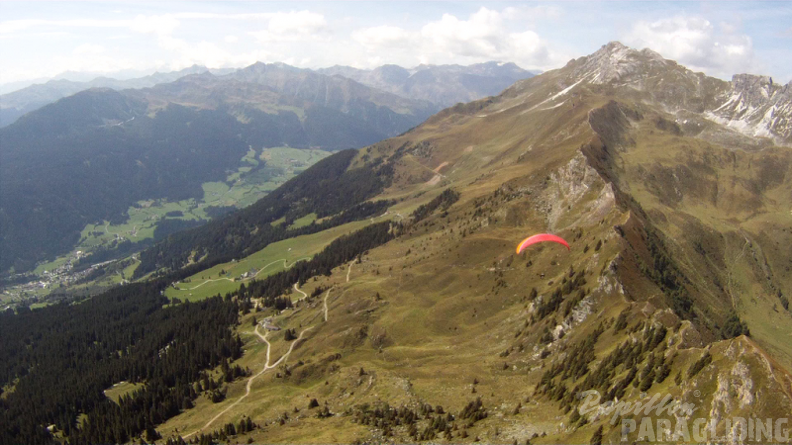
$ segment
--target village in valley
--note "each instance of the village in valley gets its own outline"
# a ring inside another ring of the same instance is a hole
[[[109,271],[112,275],[107,282],[107,286],[119,285],[129,283],[128,279],[123,269],[129,263],[136,264],[138,260],[137,254],[125,259],[104,261],[88,265],[84,264],[86,259],[91,255],[81,250],[76,250],[61,260],[51,269],[13,275],[0,285],[0,299],[2,310],[12,309],[19,306],[25,306],[33,308],[40,307],[72,299],[80,293],[72,289],[96,279],[106,277]],[[90,289],[83,286],[84,291],[90,293]]]

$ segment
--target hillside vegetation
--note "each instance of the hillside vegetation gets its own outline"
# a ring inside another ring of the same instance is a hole
[[[384,441],[577,443],[622,441],[621,427],[608,416],[580,412],[582,391],[597,390],[603,401],[642,401],[658,393],[692,405],[716,422],[719,441],[734,437],[725,420],[735,417],[782,418],[791,410],[790,350],[785,340],[792,321],[785,299],[790,293],[790,251],[782,248],[789,239],[792,180],[787,147],[734,147],[742,136],[710,125],[704,133],[683,125],[663,107],[630,89],[623,91],[609,84],[581,83],[573,89],[579,67],[621,48],[610,46],[561,70],[518,83],[500,97],[446,110],[406,135],[367,147],[352,162],[353,167],[378,162],[393,168],[392,182],[377,198],[399,200],[402,235],[325,275],[299,285],[307,296],[268,320],[282,329],[265,335],[266,347],[250,322],[269,313],[246,315],[238,331],[246,343],[240,363],[259,366],[263,373],[245,387],[230,384],[228,401],[217,407],[201,402],[158,428],[165,437],[207,440],[291,443]],[[514,255],[514,246],[528,234],[551,231],[570,241],[572,252],[550,245],[534,246],[522,255]],[[235,433],[223,426],[250,417],[258,428]],[[269,349],[281,359],[275,367],[260,367]]]
[[[699,416],[715,423],[715,443],[738,442],[732,419],[784,419],[792,410],[792,348],[787,340],[792,324],[787,298],[792,294],[792,171],[782,126],[765,139],[738,132],[707,114],[730,100],[735,85],[691,72],[648,51],[636,51],[614,42],[561,68],[515,84],[499,96],[447,109],[403,135],[327,158],[247,210],[172,237],[146,253],[150,269],[164,274],[157,290],[215,267],[257,260],[273,241],[314,231],[317,237],[351,214],[363,228],[340,236],[307,259],[229,290],[225,297],[206,300],[206,306],[223,304],[237,311],[228,335],[239,339],[234,360],[209,363],[188,389],[175,382],[168,395],[181,390],[188,400],[151,423],[126,424],[113,414],[88,412],[87,425],[104,422],[100,429],[70,427],[73,438],[90,431],[93,438],[205,443],[609,443],[649,441],[699,442],[691,437],[667,437],[678,417],[652,411],[621,415],[586,409],[587,395],[596,394],[598,403],[642,403],[667,396],[696,410],[680,416],[690,423]],[[570,251],[552,243],[534,245],[518,256],[514,246],[529,234],[554,233],[569,241]],[[32,413],[13,421],[19,424],[57,422],[55,431],[64,431],[69,416]],[[623,419],[652,423],[653,439],[621,427]],[[22,399],[36,379],[23,377],[8,398]],[[155,316],[203,304],[174,301]],[[143,396],[130,398],[134,416],[149,409]],[[8,350],[29,358],[23,335]],[[7,388],[20,371],[5,373]],[[311,225],[293,224],[310,214]]]

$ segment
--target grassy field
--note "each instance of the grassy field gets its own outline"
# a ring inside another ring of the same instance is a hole
[[[117,403],[120,398],[125,395],[131,394],[132,392],[145,386],[144,382],[142,383],[120,382],[105,390],[104,393],[107,398]]]
[[[514,316],[524,311],[522,296],[533,285],[538,285],[540,272],[548,274],[545,280],[558,279],[565,274],[574,259],[560,250],[544,249],[531,259],[538,265],[525,274],[525,258],[518,259],[509,267],[504,266],[522,230],[500,229],[462,239],[459,229],[467,224],[456,222],[442,231],[433,231],[398,240],[372,252],[359,264],[347,264],[334,270],[332,276],[309,281],[302,290],[308,293],[320,286],[331,288],[330,292],[300,303],[295,311],[286,311],[274,320],[279,326],[304,331],[305,342],[296,347],[285,362],[291,369],[291,378],[277,378],[280,366],[254,380],[250,393],[209,426],[209,431],[247,415],[267,427],[233,439],[243,442],[250,436],[254,442],[291,443],[314,443],[322,441],[348,443],[369,438],[370,430],[349,422],[349,418],[316,419],[316,409],[307,409],[309,399],[316,398],[337,415],[357,405],[385,400],[393,406],[414,406],[418,401],[442,405],[447,411],[458,412],[470,401],[481,395],[492,420],[485,420],[468,429],[470,442],[477,434],[485,442],[501,442],[493,433],[501,417],[512,418],[511,410],[531,395],[540,372],[528,373],[542,362],[527,355],[519,360],[519,371],[504,372],[499,354],[508,344],[523,320]],[[227,400],[217,404],[201,398],[194,408],[167,422],[159,430],[166,437],[169,430],[190,433],[204,426],[207,421],[239,400],[246,393],[244,380],[230,385]],[[514,422],[525,423],[529,418],[533,429],[505,433],[504,443],[554,429],[560,410],[530,404]],[[252,332],[252,317],[262,315],[252,314],[243,318],[238,331],[245,342],[245,355],[238,363],[257,372],[266,362],[266,345]],[[285,354],[289,343],[282,340],[282,331],[267,336],[273,347],[271,362]],[[498,277],[490,270],[494,261],[510,285],[503,293],[495,294],[488,290]],[[592,261],[591,269],[599,269],[608,256],[603,251],[596,255],[593,249],[585,260],[576,256],[573,262]],[[291,419],[279,427],[277,418],[284,411]],[[340,352],[341,359],[326,363],[326,358]],[[473,379],[478,377],[477,394],[471,394]],[[326,296],[328,321],[323,322]],[[432,193],[419,199],[430,200]],[[417,203],[404,203],[411,209]]]
[[[253,278],[240,278],[243,274],[252,272],[256,279],[260,279],[288,268],[296,261],[310,258],[339,236],[352,232],[370,224],[371,220],[366,220],[345,224],[337,227],[313,234],[296,237],[270,244],[265,248],[245,258],[240,259],[235,262],[220,264],[190,277],[173,287],[167,289],[166,296],[194,301],[210,297],[218,294],[223,295],[228,292],[238,289],[241,283],[248,281]]]
[[[317,220],[317,216],[315,213],[311,213],[307,215],[294,221],[292,225],[288,228],[293,229],[300,228],[308,225]]]
[[[88,224],[81,233],[81,241],[75,250],[89,251],[99,246],[105,246],[117,239],[128,239],[134,242],[153,237],[155,226],[171,212],[182,212],[178,215],[170,218],[190,220],[209,219],[205,211],[206,207],[217,206],[243,208],[253,203],[314,163],[329,155],[328,151],[308,149],[304,150],[286,147],[268,148],[256,150],[251,147],[248,152],[240,161],[240,166],[236,172],[230,174],[224,182],[208,182],[203,184],[203,196],[201,200],[192,199],[174,202],[163,200],[140,201],[137,206],[129,207],[127,221],[122,224],[110,224],[106,221],[96,224]],[[50,270],[65,262],[66,256],[52,262],[40,265],[37,271]],[[309,220],[300,221],[306,225]]]

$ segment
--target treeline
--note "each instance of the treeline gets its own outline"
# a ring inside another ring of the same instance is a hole
[[[172,234],[176,233],[180,231],[202,226],[209,221],[202,219],[188,219],[166,218],[157,223],[154,230],[153,235],[154,240],[157,241],[161,240]]]
[[[469,402],[456,416],[439,405],[433,407],[427,403],[419,403],[417,408],[402,406],[396,409],[385,402],[380,402],[373,406],[369,404],[363,404],[347,410],[346,414],[352,416],[352,422],[380,430],[383,436],[387,438],[396,436],[394,429],[402,427],[413,442],[434,441],[441,437],[448,441],[452,439],[464,439],[468,437],[467,428],[473,427],[475,423],[488,417],[488,413],[480,397]],[[478,437],[473,442],[479,442]]]
[[[392,203],[387,201],[363,202],[378,193],[389,184],[392,176],[392,169],[386,165],[347,170],[357,150],[344,150],[322,160],[249,207],[198,228],[174,234],[141,254],[141,263],[135,272],[135,278],[159,269],[174,271],[189,263],[191,258],[201,260],[202,268],[244,257],[265,247],[270,243],[292,237],[316,232],[348,222],[373,216],[384,211]],[[288,224],[272,224],[283,218],[287,223],[311,213],[315,213],[320,218],[335,215],[318,224],[314,223],[298,229],[289,229]]]
[[[124,443],[189,407],[199,394],[193,384],[206,377],[204,371],[240,357],[242,343],[229,329],[238,319],[238,305],[229,299],[213,298],[197,303],[186,303],[163,308],[169,301],[159,293],[167,286],[165,280],[120,287],[74,305],[61,304],[33,311],[22,308],[15,314],[9,310],[0,315],[0,385],[9,389],[0,400],[2,423],[0,443],[52,443],[53,437],[44,427],[52,425],[72,443]],[[115,404],[104,395],[103,390],[120,381],[145,382],[145,386]],[[87,415],[79,427],[77,421],[82,414]],[[241,374],[237,368],[231,368],[232,376]]]
[[[351,234],[340,237],[332,242],[324,249],[310,260],[299,262],[289,269],[270,276],[263,280],[254,280],[246,286],[242,285],[235,295],[244,301],[253,298],[262,298],[265,306],[274,307],[280,310],[291,306],[291,300],[281,296],[296,283],[303,284],[311,277],[319,275],[330,275],[332,269],[354,259],[369,250],[387,242],[395,237],[400,229],[400,225],[393,225],[389,220],[367,226]]]
[[[204,433],[199,434],[189,441],[190,444],[203,445],[210,445],[223,442],[227,442],[236,435],[254,431],[259,426],[251,421],[250,417],[244,416],[238,424],[228,423],[222,427],[208,434]],[[168,438],[165,445],[185,445],[187,442],[180,436]]]
[[[426,218],[433,212],[439,208],[443,211],[445,211],[459,199],[460,195],[459,193],[452,189],[447,189],[428,203],[420,206],[412,213],[413,217],[413,222],[418,222]]]
[[[150,441],[157,439],[155,426],[191,407],[201,393],[216,403],[225,397],[220,384],[246,375],[250,372],[230,363],[241,356],[243,342],[228,329],[238,321],[238,313],[249,311],[251,297],[263,297],[265,305],[281,308],[291,306],[291,301],[281,296],[296,282],[303,283],[313,276],[330,273],[332,269],[399,235],[402,226],[388,221],[371,225],[335,240],[311,260],[298,263],[290,269],[241,287],[236,293],[199,302],[170,304],[162,294],[167,285],[182,274],[191,272],[188,268],[155,281],[122,286],[75,305],[61,304],[33,311],[26,308],[0,313],[0,387],[12,388],[0,400],[3,428],[0,435],[1,443],[49,443],[54,439],[45,427],[51,425],[72,443],[125,443],[141,436]],[[104,390],[121,381],[145,383],[143,387],[113,402],[104,395]],[[204,371],[219,366],[222,371],[222,380],[215,381]]]
[[[91,254],[80,259],[75,266],[79,269],[82,266],[87,266],[102,262],[126,257],[151,246],[157,241],[161,240],[169,235],[179,231],[200,226],[208,222],[202,219],[192,220],[175,219],[167,218],[157,224],[153,233],[153,239],[149,238],[134,242],[128,239],[119,242],[114,240],[107,246],[94,249]]]

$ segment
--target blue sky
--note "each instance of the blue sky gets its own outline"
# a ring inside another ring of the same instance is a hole
[[[792,80],[792,2],[335,2],[184,2],[0,2],[0,84],[54,76],[65,71],[109,73],[120,77],[178,69],[197,64],[213,67],[242,67],[257,61],[271,62],[280,61],[302,67],[319,68],[337,64],[369,68],[389,62],[409,67],[424,63],[474,63],[493,60],[514,62],[526,69],[547,70],[563,66],[569,59],[589,54],[612,39],[637,48],[648,47],[695,70],[726,79],[735,73],[769,74],[783,84]]]

